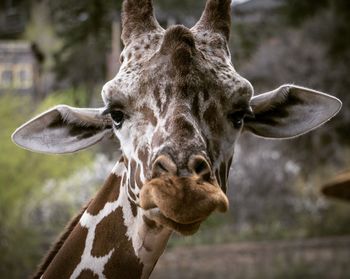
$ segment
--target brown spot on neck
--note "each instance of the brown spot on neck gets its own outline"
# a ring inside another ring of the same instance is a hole
[[[104,208],[105,204],[108,202],[112,202],[117,200],[119,195],[120,188],[121,182],[121,177],[113,173],[111,173],[107,179],[101,190],[98,192],[96,196],[92,201],[90,205],[87,210],[87,212],[93,215],[97,215],[99,211]]]
[[[80,262],[85,247],[85,243],[88,231],[87,229],[80,226],[80,224],[77,224],[61,248],[48,267],[44,274],[44,278],[70,278],[75,269]],[[35,278],[40,278],[39,276]]]
[[[101,222],[96,228],[95,239],[93,244],[92,255],[97,257],[104,256],[114,249],[114,251],[109,261],[106,265],[104,271],[104,275],[108,278],[114,278],[118,275],[118,278],[140,278],[142,273],[143,265],[135,254],[132,244],[127,235],[126,236],[127,229],[124,224],[124,220],[122,208],[118,208],[104,219]]]

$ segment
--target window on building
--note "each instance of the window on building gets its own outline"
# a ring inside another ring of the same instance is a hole
[[[1,74],[1,83],[3,87],[7,88],[12,87],[13,83],[13,72],[9,69],[5,69],[7,70],[3,70]]]
[[[17,89],[19,90],[24,89],[28,89],[32,88],[34,83],[33,76],[33,68],[31,64],[0,64],[0,88],[7,89]]]
[[[16,82],[18,87],[22,89],[27,89],[32,87],[33,83],[32,68],[28,65],[21,65],[21,67],[18,67],[16,73]]]
[[[20,70],[18,73],[18,78],[20,83],[25,83],[26,81],[27,79],[28,81],[28,75],[26,71],[24,70]]]

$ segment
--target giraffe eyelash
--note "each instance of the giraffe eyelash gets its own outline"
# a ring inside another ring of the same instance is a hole
[[[111,108],[110,107],[106,108],[106,109],[102,111],[101,115],[106,115],[110,114],[111,110]]]
[[[107,104],[105,109],[103,110],[102,115],[106,115],[111,113],[113,111],[124,111],[125,109],[125,108],[124,104],[120,101],[114,101],[112,102]]]

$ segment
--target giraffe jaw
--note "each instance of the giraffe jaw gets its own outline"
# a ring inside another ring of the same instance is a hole
[[[145,212],[146,216],[159,224],[170,228],[184,235],[189,235],[193,234],[198,230],[201,223],[213,212],[217,210],[221,212],[226,212],[228,208],[228,199],[220,187],[215,181],[211,183],[204,181],[196,176],[185,177],[173,176],[161,176],[163,177],[153,179],[144,184],[140,193],[140,206]]]
[[[180,234],[185,236],[192,235],[197,232],[203,220],[196,221],[192,223],[188,223],[184,224],[183,223],[179,223],[165,216],[161,212],[159,208],[154,208],[145,211],[145,216],[159,224],[169,228],[174,231],[178,232]]]

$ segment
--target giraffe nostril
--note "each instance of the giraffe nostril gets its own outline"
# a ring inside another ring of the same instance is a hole
[[[175,175],[177,172],[177,168],[174,162],[168,156],[162,155],[158,157],[153,164],[152,169],[152,176],[153,178],[158,177],[163,174],[171,174]]]
[[[189,162],[188,167],[191,172],[199,176],[204,180],[206,181],[210,181],[211,179],[211,169],[209,165],[209,164],[205,158],[201,156],[195,155],[196,156],[192,156]]]
[[[159,170],[159,171],[163,172],[167,172],[167,170],[166,165],[165,167],[161,161],[158,161],[156,166]]]

